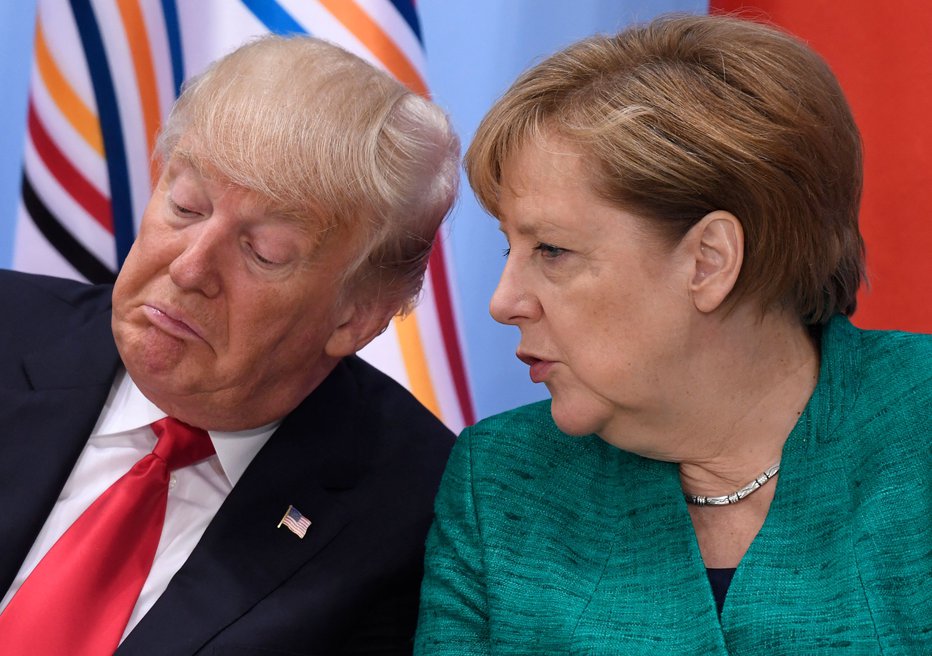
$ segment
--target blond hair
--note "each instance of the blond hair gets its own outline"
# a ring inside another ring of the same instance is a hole
[[[359,254],[344,276],[349,292],[364,295],[393,310],[407,310],[419,291],[436,232],[451,207],[457,191],[459,143],[444,112],[361,59],[329,43],[310,37],[266,36],[239,48],[187,83],[160,136],[157,153],[163,163],[176,153],[186,156],[230,184],[258,193],[278,211],[308,219],[319,232],[322,243],[333,238],[352,239]]]

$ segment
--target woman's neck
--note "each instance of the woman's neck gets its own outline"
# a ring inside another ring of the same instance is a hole
[[[726,496],[743,487],[781,459],[784,445],[810,398],[817,382],[819,370],[819,350],[807,329],[782,315],[765,317],[758,326],[737,327],[730,346],[717,355],[732,363],[720,369],[721,375],[714,376],[707,387],[710,392],[703,402],[708,412],[701,415],[703,424],[693,427],[691,449],[679,458],[681,487],[686,494],[708,496]],[[779,482],[778,475],[737,504],[722,506],[687,505],[701,554],[706,567],[737,567],[766,519]],[[742,335],[755,335],[751,340],[742,340]]]
[[[718,383],[728,394],[715,394],[713,387],[707,401],[704,425],[709,428],[694,433],[697,448],[680,459],[681,482],[686,493],[710,496],[726,495],[745,485],[781,459],[784,444],[805,408],[816,386],[819,370],[818,347],[805,327],[781,314],[764,317],[754,338],[735,345],[731,354],[723,354],[733,364],[721,366]]]
[[[763,317],[753,308],[737,309],[723,319],[697,325],[696,336],[685,356],[680,380],[664,397],[664,409],[652,416],[643,413],[623,429],[629,435],[638,433],[637,446],[629,449],[645,457],[680,463],[682,486],[686,493],[708,496],[726,495],[744,486],[780,459],[784,443],[804,409],[816,385],[819,368],[818,348],[806,328],[783,313],[769,313]]]

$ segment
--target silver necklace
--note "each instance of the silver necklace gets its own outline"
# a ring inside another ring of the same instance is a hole
[[[728,505],[737,503],[751,494],[765,484],[779,472],[780,466],[779,461],[759,475],[749,483],[738,490],[728,495],[711,497],[707,496],[684,493],[684,497],[687,503],[699,506],[707,506],[705,505],[717,506]]]

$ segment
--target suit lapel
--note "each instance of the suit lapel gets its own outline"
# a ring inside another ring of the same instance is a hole
[[[0,515],[0,590],[6,591],[58,497],[97,420],[109,392],[119,359],[112,337],[109,308],[104,312],[57,340],[23,356],[21,378],[12,381],[1,391],[0,422],[4,432],[0,440],[0,505],[4,510]]]
[[[341,490],[352,488],[364,471],[370,437],[358,424],[358,393],[349,369],[342,363],[285,421],[255,458],[214,517],[198,545],[162,595],[117,651],[118,655],[137,654],[192,653],[274,590],[339,534],[350,518],[349,510],[340,502]],[[303,540],[277,524],[291,504],[313,522]]]

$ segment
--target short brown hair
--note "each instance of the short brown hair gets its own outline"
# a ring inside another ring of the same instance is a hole
[[[450,209],[456,195],[459,176],[459,142],[445,113],[435,104],[415,94],[388,75],[350,53],[324,41],[307,36],[265,36],[237,49],[187,83],[159,137],[157,156],[162,163],[176,153],[204,167],[229,183],[260,194],[279,211],[308,219],[323,238],[352,239],[359,254],[346,273],[347,295],[362,296],[390,310],[407,310],[420,289],[436,231]]]
[[[467,174],[482,204],[495,216],[503,165],[528,140],[553,133],[577,145],[590,164],[593,190],[602,198],[644,218],[674,244],[700,219],[713,210],[727,210],[739,218],[745,231],[744,265],[728,303],[753,297],[765,311],[778,305],[792,309],[805,324],[825,323],[835,313],[852,314],[863,272],[864,245],[856,223],[862,186],[861,139],[841,88],[826,63],[802,42],[775,28],[727,16],[676,16],[663,17],[612,36],[594,36],[568,47],[525,72],[485,116],[466,155]]]

